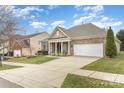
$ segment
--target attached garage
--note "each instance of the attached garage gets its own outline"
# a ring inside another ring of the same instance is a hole
[[[103,57],[104,56],[103,53],[104,55],[103,48],[103,43],[99,43],[95,44],[74,44],[74,55],[77,56],[86,56],[99,57]]]

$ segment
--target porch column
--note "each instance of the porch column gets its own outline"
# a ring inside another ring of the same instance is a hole
[[[50,42],[48,42],[48,54],[51,54],[51,49]]]
[[[57,42],[55,42],[55,53],[57,56]]]
[[[61,42],[61,53],[63,53],[63,42]]]
[[[68,41],[68,55],[70,55],[70,41]]]

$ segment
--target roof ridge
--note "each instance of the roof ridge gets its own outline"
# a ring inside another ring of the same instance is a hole
[[[90,25],[95,25],[92,23],[87,23],[85,24],[79,24],[71,27],[67,29],[67,30],[77,27],[87,25],[92,24]]]
[[[42,31],[44,32],[40,32],[27,35],[25,35],[29,38],[40,34],[47,33],[46,31]]]

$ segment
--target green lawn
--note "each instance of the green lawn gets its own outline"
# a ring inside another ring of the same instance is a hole
[[[80,76],[72,74],[68,74],[61,87],[66,88],[124,88],[124,84],[115,83],[106,81],[100,80],[95,79],[82,76]]]
[[[3,64],[1,68],[0,66],[0,72],[2,70],[13,69],[18,68],[23,66],[19,66],[7,65]]]
[[[103,58],[92,63],[82,68],[82,69],[93,70],[105,72],[116,73],[120,74],[124,74],[124,53],[120,53],[119,55],[118,53],[118,56],[114,58],[110,59],[111,58]]]
[[[49,61],[56,59],[56,57],[52,57],[42,56],[36,56],[34,57],[30,57],[32,58],[26,57],[16,57],[10,58],[6,61],[15,62],[25,63],[34,64],[39,64]]]

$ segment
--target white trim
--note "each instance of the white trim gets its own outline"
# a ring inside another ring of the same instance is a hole
[[[68,41],[68,55],[70,55],[70,49],[71,47],[70,48],[70,44],[71,46],[70,41]]]
[[[58,31],[60,31],[66,36],[67,36],[68,39],[71,39],[67,34],[62,31],[64,30],[62,30],[58,27],[56,27],[53,31],[49,37],[51,38],[52,36],[55,32],[56,31],[60,30]],[[56,30],[57,28],[58,30]],[[61,37],[60,36],[60,38],[61,38]]]
[[[49,43],[56,42],[67,42],[72,40],[54,40],[52,41],[53,40],[49,41]]]
[[[64,33],[62,29],[61,31],[61,29],[57,27],[60,31],[70,39],[71,39],[65,32]]]
[[[55,53],[57,56],[57,42],[55,42]]]
[[[49,42],[63,42],[72,41],[70,39],[66,38],[60,38],[56,39],[51,39],[47,41]]]
[[[63,53],[63,42],[61,42],[61,53]]]
[[[52,53],[51,52],[51,49],[50,42],[48,42],[48,54]]]

